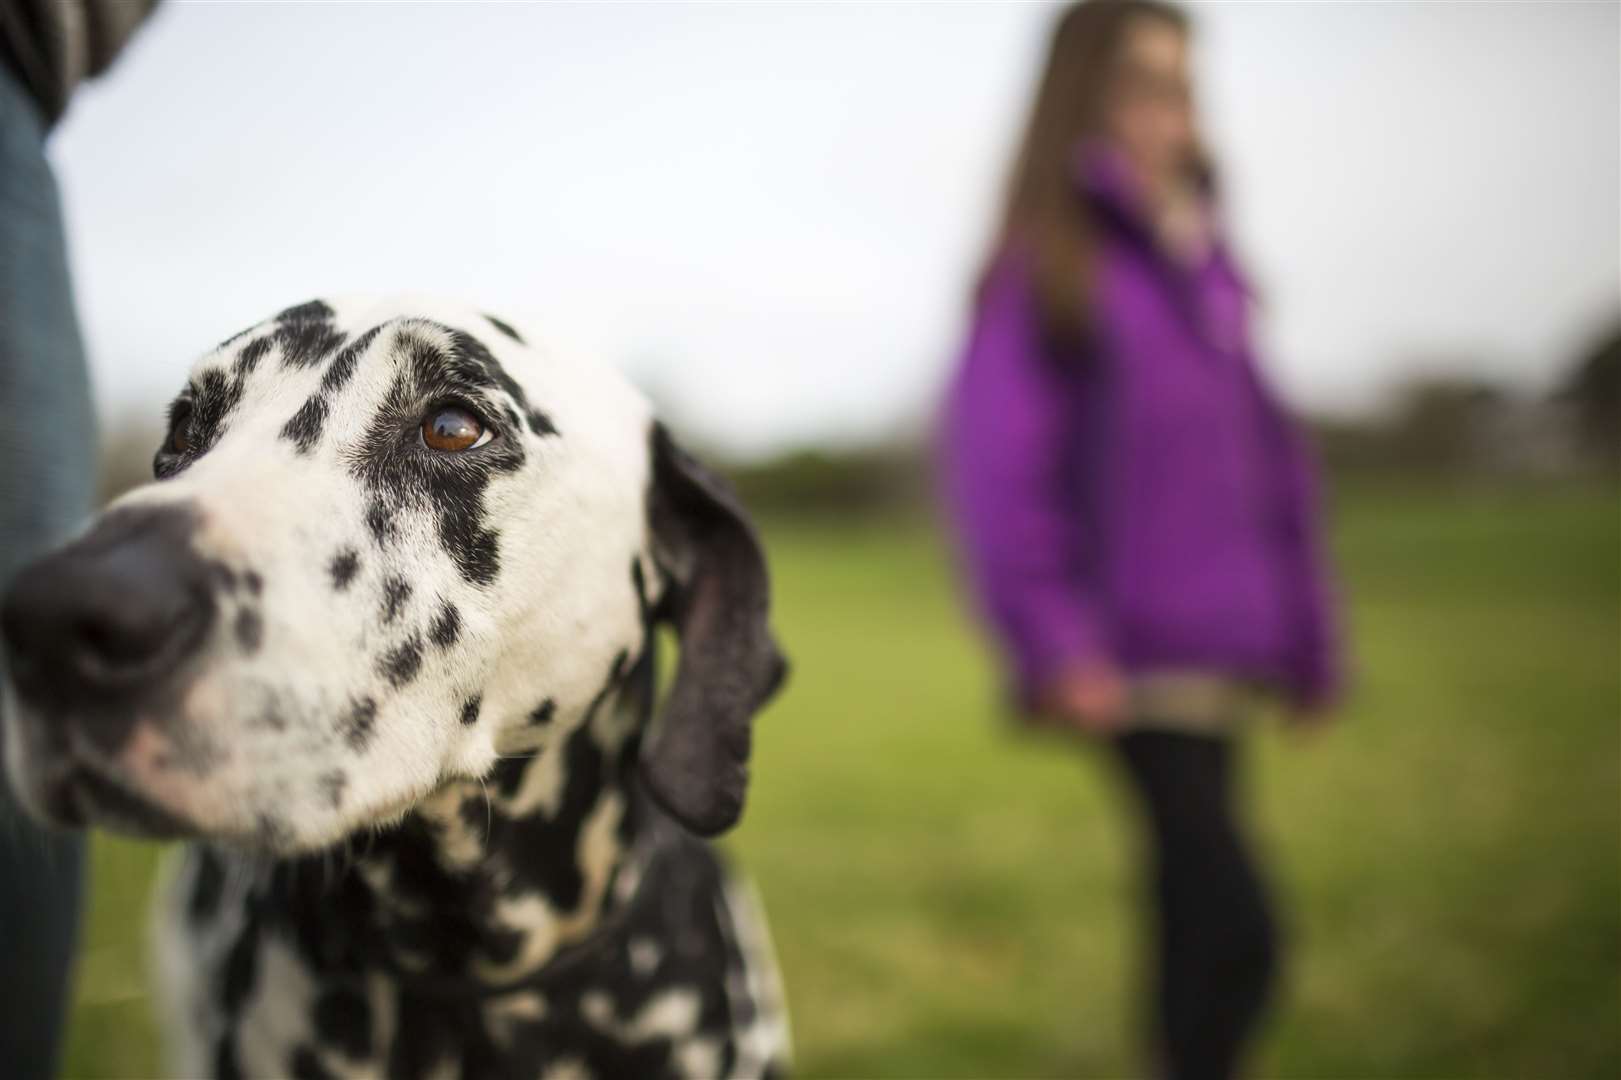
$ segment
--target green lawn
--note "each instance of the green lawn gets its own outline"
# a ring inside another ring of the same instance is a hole
[[[1340,499],[1336,540],[1350,596],[1360,686],[1342,726],[1310,741],[1267,732],[1250,745],[1253,817],[1287,900],[1293,948],[1287,989],[1258,1061],[1260,1074],[1291,1077],[1601,1077],[1621,1072],[1621,504],[1612,494],[1414,490],[1349,491]],[[755,783],[746,823],[731,842],[762,887],[788,983],[800,1074],[831,1077],[1122,1076],[1137,1071],[1131,1034],[1137,928],[1131,845],[1106,760],[1061,744],[1011,735],[994,707],[994,675],[957,602],[942,542],[924,525],[769,524],[782,638],[796,665],[790,690],[758,726]],[[157,1070],[141,966],[144,897],[153,857],[143,847],[98,840],[94,896],[68,1056],[69,1076],[144,1076]]]

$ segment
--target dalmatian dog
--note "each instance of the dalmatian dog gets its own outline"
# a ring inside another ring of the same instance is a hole
[[[450,304],[392,300],[306,302],[228,340],[201,359],[172,407],[153,482],[118,500],[77,539],[20,572],[0,611],[8,669],[3,745],[9,777],[26,807],[44,822],[182,839],[157,905],[157,961],[181,1077],[752,1077],[784,1069],[788,1029],[768,938],[748,888],[703,840],[733,826],[743,809],[752,719],[785,672],[768,626],[768,573],[758,540],[730,490],[674,444],[643,398],[615,373],[531,347],[507,323]],[[655,692],[655,636],[663,625],[679,638],[679,656],[663,693]]]

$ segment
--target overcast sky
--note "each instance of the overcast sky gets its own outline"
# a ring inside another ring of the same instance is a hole
[[[695,437],[741,454],[876,438],[924,418],[954,357],[968,286],[1054,9],[1039,4],[594,6],[212,5],[167,2],[110,75],[80,94],[51,148],[64,191],[83,314],[104,414],[154,408],[174,392],[191,357],[238,328],[314,294],[403,290],[451,293],[630,371]],[[1621,316],[1621,13],[1616,3],[1325,4],[1197,4],[1204,114],[1227,181],[1231,227],[1264,297],[1265,364],[1293,402],[1319,411],[1364,408],[1418,364],[1474,369],[1530,389],[1546,386],[1599,327]]]

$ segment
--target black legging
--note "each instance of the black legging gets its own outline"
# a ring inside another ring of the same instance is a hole
[[[1234,817],[1232,745],[1227,738],[1148,730],[1125,734],[1115,740],[1148,819],[1157,906],[1155,1047],[1169,1080],[1226,1080],[1236,1074],[1245,1044],[1266,1003],[1278,955],[1277,937],[1265,889]]]

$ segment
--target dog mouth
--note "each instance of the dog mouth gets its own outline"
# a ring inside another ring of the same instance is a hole
[[[67,827],[82,828],[94,824],[132,835],[154,839],[169,839],[195,834],[196,830],[181,817],[121,782],[85,765],[75,763],[49,782],[43,793],[42,808],[50,820]]]

